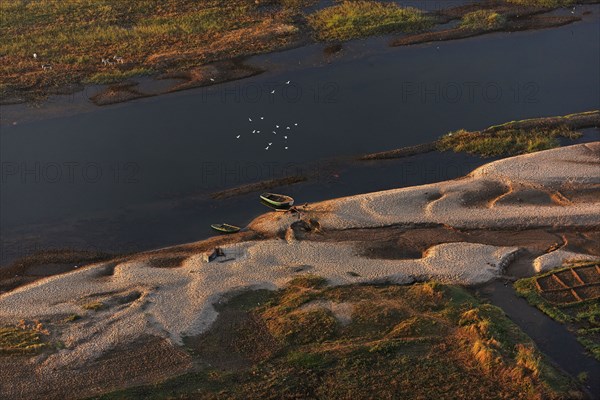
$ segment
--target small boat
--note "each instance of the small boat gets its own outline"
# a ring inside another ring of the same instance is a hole
[[[289,211],[289,210],[294,207],[288,206],[276,206],[266,201],[261,198],[260,201],[261,204],[267,207],[268,207],[274,211],[280,212],[284,212]]]
[[[263,193],[260,197],[264,202],[268,203],[274,207],[277,208],[291,207],[295,201],[292,197],[284,195],[271,193]]]
[[[233,225],[222,223],[224,224],[213,224],[212,223],[211,228],[222,233],[234,233],[238,232],[242,229],[241,228]]]

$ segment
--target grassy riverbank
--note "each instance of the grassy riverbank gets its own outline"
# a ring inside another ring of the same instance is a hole
[[[1,93],[5,94],[14,89],[30,92],[43,88],[47,91],[71,84],[102,83],[121,81],[132,76],[204,64],[215,60],[280,48],[294,40],[298,28],[290,22],[299,7],[311,1],[278,1],[266,8],[259,2],[240,0],[221,1],[217,0],[202,1],[178,0],[167,2],[156,0],[129,2],[118,0],[41,0],[30,2],[8,0],[1,3],[2,23],[0,33],[1,75],[3,83]]]
[[[501,156],[522,154],[545,150],[560,146],[559,137],[567,138],[572,140],[581,137],[581,133],[569,129],[565,127],[560,127],[552,129],[537,129],[533,130],[511,129],[504,129],[493,133],[479,132],[471,132],[464,130],[449,133],[438,141],[438,149],[441,151],[451,150],[457,152],[464,152],[485,157]]]
[[[0,93],[3,104],[40,99],[51,94],[70,93],[88,84],[119,83],[138,76],[149,75],[160,77],[162,73],[194,72],[196,68],[220,61],[302,45],[316,40],[337,41],[383,33],[425,31],[399,40],[395,45],[433,40],[445,32],[431,31],[437,25],[463,18],[447,39],[465,37],[497,30],[501,27],[508,29],[532,29],[573,22],[579,18],[574,16],[547,24],[529,23],[527,17],[562,5],[566,2],[555,0],[513,0],[491,4],[483,3],[432,13],[383,1],[344,1],[322,9],[312,10],[306,7],[316,4],[315,0],[209,0],[205,1],[177,0],[166,2],[159,0],[128,2],[117,0],[38,0],[29,2],[7,0],[0,3],[1,22],[0,31]],[[231,64],[212,74],[201,71],[193,79],[193,85],[185,85],[175,90],[240,78],[239,74],[230,73]],[[104,104],[148,96],[148,93],[131,93],[98,102]],[[507,16],[519,14],[519,23],[507,26]]]
[[[466,152],[484,157],[517,155],[555,148],[560,146],[560,137],[572,140],[579,138],[582,134],[576,130],[579,129],[600,126],[600,111],[590,111],[571,115],[513,121],[498,125],[489,127],[481,131],[471,131],[461,130],[449,133],[438,140],[437,145],[438,150],[445,151]]]
[[[596,110],[561,116],[534,118],[517,121],[512,121],[489,127],[479,131],[473,131],[461,130],[450,132],[434,142],[392,150],[369,154],[360,158],[364,160],[399,158],[434,151],[445,151],[464,152],[484,157],[501,156],[508,156],[535,152],[561,146],[558,138],[576,139],[582,136],[578,129],[600,127],[600,111]]]
[[[225,305],[218,306],[220,315],[209,332],[186,340],[188,350],[202,367],[198,371],[149,387],[135,388],[99,397],[104,399],[184,397],[192,393],[199,398],[272,398],[273,392],[284,398],[393,398],[504,398],[521,399],[541,397],[550,399],[577,396],[570,381],[546,363],[531,341],[496,307],[481,303],[461,288],[434,284],[328,287],[322,279],[312,276],[304,276],[291,281],[287,287],[277,292],[262,291],[250,292],[234,297]]]

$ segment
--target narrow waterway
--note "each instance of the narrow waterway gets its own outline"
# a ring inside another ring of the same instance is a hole
[[[505,284],[499,281],[495,281],[478,289],[478,294],[503,310],[510,319],[515,323],[529,336],[533,339],[540,350],[544,353],[556,364],[572,376],[576,378],[579,373],[586,372],[588,376],[585,386],[595,400],[600,398],[600,363],[587,353],[582,345],[576,340],[575,335],[568,330],[565,326],[555,321],[536,308],[529,305],[526,300],[517,296],[511,284]]]

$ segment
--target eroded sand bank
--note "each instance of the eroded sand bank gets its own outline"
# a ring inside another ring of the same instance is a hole
[[[527,228],[560,226],[565,227],[596,226],[600,224],[600,167],[600,142],[594,142],[509,158],[487,164],[475,170],[465,178],[426,185],[365,194],[327,201],[308,206],[304,215],[318,220],[322,228],[332,230],[362,228],[374,228],[397,225],[441,224],[460,229]],[[268,214],[255,220],[250,227],[254,230],[268,234],[275,234],[284,230],[297,218],[293,214],[278,215]]]

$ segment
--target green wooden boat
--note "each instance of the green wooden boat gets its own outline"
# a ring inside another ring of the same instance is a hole
[[[238,232],[242,229],[241,228],[233,225],[222,223],[224,224],[213,224],[212,223],[211,228],[222,233],[234,233]]]
[[[276,208],[283,208],[287,207],[288,208],[292,206],[294,202],[294,200],[292,197],[284,195],[271,193],[264,193],[260,195],[260,199]]]
[[[261,204],[269,208],[274,211],[280,212],[284,212],[288,211],[293,207],[288,206],[284,206],[278,207],[266,201],[261,198],[260,201]]]

